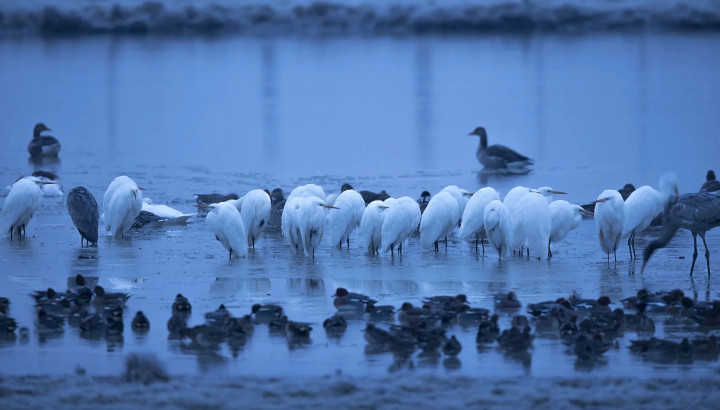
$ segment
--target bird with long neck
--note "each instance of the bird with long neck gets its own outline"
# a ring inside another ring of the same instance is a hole
[[[689,229],[693,237],[694,249],[690,275],[692,275],[697,257],[697,236],[699,235],[703,241],[708,272],[710,276],[710,256],[705,237],[706,232],[720,225],[720,191],[700,193],[691,193],[670,199],[665,205],[663,213],[663,227],[660,237],[650,243],[643,252],[643,271],[654,251],[667,245],[675,235],[679,228]]]

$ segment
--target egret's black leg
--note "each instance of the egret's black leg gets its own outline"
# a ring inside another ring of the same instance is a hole
[[[446,234],[445,239],[445,249],[447,253],[448,243],[448,238]]]
[[[398,247],[398,251],[399,255],[402,255],[402,241]]]
[[[698,253],[697,250],[697,233],[693,232],[691,232],[693,237],[694,243],[694,248],[693,257],[690,274],[692,276],[694,269],[694,267]]]
[[[710,254],[706,243],[705,237],[705,233],[701,233],[700,235],[703,241],[704,246],[706,251],[705,254],[707,266],[708,274],[709,277],[710,275],[710,263],[709,258]]]
[[[437,252],[439,252],[439,246],[438,241],[435,241],[434,245],[436,253]]]
[[[628,241],[627,241],[630,257],[632,260],[633,258],[633,252],[632,248],[631,243],[633,237],[633,233],[631,233],[628,237]]]
[[[549,240],[548,243],[548,258],[551,258],[553,256],[551,251],[550,242]]]
[[[346,241],[347,247],[349,251],[350,244],[349,238],[349,236]]]

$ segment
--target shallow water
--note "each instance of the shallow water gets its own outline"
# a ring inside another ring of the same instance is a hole
[[[589,203],[600,191],[629,183],[657,185],[658,176],[670,169],[679,175],[681,193],[698,191],[706,171],[717,164],[720,96],[718,35],[601,34],[588,36],[365,38],[257,38],[179,39],[143,37],[97,37],[46,40],[31,38],[0,42],[0,78],[9,78],[1,94],[0,171],[3,187],[37,168],[55,171],[62,177],[65,190],[83,184],[99,199],[114,176],[127,173],[146,189],[145,196],[192,213],[195,192],[237,192],[279,186],[288,192],[299,183],[315,182],[336,193],[343,182],[365,189],[415,197],[424,189],[434,192],[451,183],[473,191],[488,183],[504,194],[515,185],[550,186],[568,192],[568,201]],[[680,232],[669,248],[658,252],[643,275],[621,246],[617,265],[606,263],[589,220],[555,247],[552,261],[511,259],[499,262],[494,254],[477,255],[472,244],[453,242],[441,253],[423,251],[413,237],[403,258],[365,256],[358,233],[353,234],[351,250],[335,250],[325,241],[315,260],[292,256],[278,230],[268,230],[248,259],[231,260],[200,218],[185,226],[140,230],[123,242],[102,237],[97,248],[82,249],[62,198],[45,198],[43,209],[32,219],[26,241],[0,240],[0,292],[11,299],[11,315],[32,329],[33,308],[28,292],[50,286],[65,290],[67,278],[78,273],[99,277],[103,287],[130,292],[123,345],[83,340],[68,326],[61,338],[43,341],[32,331],[29,342],[0,346],[3,374],[66,374],[80,366],[92,375],[119,374],[127,352],[154,351],[173,375],[212,372],[260,376],[345,374],[379,376],[394,368],[392,355],[365,355],[361,321],[352,322],[342,340],[327,339],[320,322],[334,312],[331,295],[339,285],[394,305],[436,294],[467,293],[473,306],[492,308],[492,295],[513,289],[524,304],[568,295],[573,291],[590,298],[606,293],[615,302],[643,287],[653,290],[680,288],[702,300],[718,298],[717,278],[706,278],[701,254],[694,281],[688,276],[692,242],[689,232]],[[459,369],[444,369],[442,360],[412,359],[415,368],[432,374],[565,376],[702,377],[714,375],[718,364],[697,361],[692,365],[655,365],[629,354],[626,347],[637,336],[627,332],[603,363],[589,370],[575,367],[575,357],[556,341],[537,338],[530,360],[509,359],[494,347],[478,353],[474,343],[475,329],[450,328],[463,344]],[[173,298],[180,291],[194,303],[191,324],[202,323],[202,314],[224,303],[237,315],[247,313],[254,302],[280,301],[291,319],[314,322],[311,345],[290,350],[285,339],[270,337],[261,326],[236,358],[227,349],[211,354],[194,354],[167,340],[165,325]],[[476,139],[465,135],[481,123],[488,128],[490,143],[506,144],[535,159],[536,171],[524,176],[486,175],[475,160]],[[64,145],[58,161],[29,163],[25,150],[33,123],[43,120]],[[153,326],[144,338],[133,335],[128,325],[137,310],[144,310]],[[718,231],[708,233],[712,269],[718,271]],[[689,332],[660,326],[656,336],[679,340]],[[658,232],[653,230],[638,240],[641,249]]]

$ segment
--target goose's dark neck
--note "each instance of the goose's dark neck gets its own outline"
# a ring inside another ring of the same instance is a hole
[[[487,141],[487,137],[486,133],[482,133],[480,136],[480,148],[482,149],[486,149],[488,145]]]

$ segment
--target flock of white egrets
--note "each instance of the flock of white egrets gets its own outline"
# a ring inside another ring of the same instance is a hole
[[[510,190],[501,202],[499,193],[491,187],[484,187],[472,193],[453,185],[447,186],[431,198],[422,212],[419,202],[407,196],[373,201],[366,205],[361,195],[350,188],[337,195],[326,195],[321,186],[310,184],[296,187],[287,198],[282,212],[281,229],[293,252],[313,257],[326,231],[333,246],[349,245],[351,233],[357,228],[369,254],[401,253],[408,238],[418,229],[422,248],[430,250],[439,248],[438,244],[452,235],[484,245],[484,238],[501,258],[516,250],[540,258],[551,255],[550,246],[578,227],[583,215],[593,215],[582,207],[563,200],[553,200],[552,195],[565,193],[546,187],[535,189],[519,186]],[[594,216],[601,247],[605,254],[615,253],[622,237],[629,237],[629,246],[636,234],[647,228],[652,220],[662,212],[663,205],[672,194],[677,195],[676,177],[670,173],[661,176],[659,190],[646,186],[637,189],[624,201],[619,192],[614,190],[603,191],[597,198]],[[271,199],[265,190],[254,189],[238,199],[208,205],[207,225],[233,258],[246,256],[249,248],[254,248],[268,222],[271,210]],[[116,239],[127,235],[143,206],[142,189],[128,176],[119,176],[111,182],[103,197],[104,228]],[[40,185],[52,183],[33,177],[26,177],[14,183],[2,209],[1,232],[23,231],[35,211],[40,207],[42,195]],[[83,237],[93,222],[73,217],[73,221]],[[93,197],[90,204],[83,204],[83,210],[96,205]],[[79,209],[70,209],[71,215],[86,212]]]

